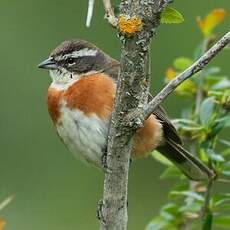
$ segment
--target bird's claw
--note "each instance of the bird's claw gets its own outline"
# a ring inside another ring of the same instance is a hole
[[[107,157],[108,155],[106,150],[104,151],[103,152],[101,159],[102,169],[107,173],[112,173],[112,169],[108,167],[107,161]]]
[[[106,225],[106,223],[105,219],[103,215],[103,201],[101,198],[98,202],[97,207],[97,217],[100,222],[104,225]]]

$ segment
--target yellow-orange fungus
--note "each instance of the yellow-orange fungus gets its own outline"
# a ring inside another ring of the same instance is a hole
[[[143,24],[142,20],[140,18],[136,17],[133,17],[128,19],[124,16],[122,14],[119,18],[118,23],[118,25],[120,32],[128,37],[130,37],[137,33],[138,32],[142,30]]]

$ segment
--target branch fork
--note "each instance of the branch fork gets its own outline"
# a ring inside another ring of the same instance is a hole
[[[105,20],[106,18],[108,22],[112,27],[116,28],[118,23],[118,20],[115,15],[111,4],[110,0],[103,0],[104,7],[105,11]]]
[[[121,0],[120,9],[122,15],[136,15],[141,18],[146,22],[142,30],[130,38],[123,36],[119,39],[122,41],[121,66],[121,70],[118,79],[118,84],[108,137],[107,156],[107,166],[112,169],[112,172],[105,172],[103,199],[99,206],[101,221],[100,230],[126,230],[128,220],[127,207],[128,185],[128,178],[130,158],[133,142],[133,138],[135,131],[143,125],[145,119],[149,117],[160,103],[184,81],[199,71],[210,62],[212,58],[226,46],[230,41],[230,31],[191,66],[167,84],[154,98],[151,102],[147,103],[148,93],[150,81],[149,64],[149,47],[150,41],[159,23],[159,15],[170,1],[168,0],[153,0],[146,4],[147,1],[133,0]],[[103,0],[107,20],[113,27],[117,27],[117,19],[114,14],[111,4],[109,0]],[[129,80],[132,75],[132,81]]]
[[[191,77],[196,73],[202,70],[220,51],[226,46],[230,43],[230,31],[229,31],[217,42],[206,52],[194,63],[168,83],[149,103],[147,103],[142,111],[138,110],[135,110],[127,115],[125,120],[125,124],[128,126],[132,127],[135,129],[142,127],[144,120],[146,120],[162,102],[170,94],[181,84],[186,80]]]

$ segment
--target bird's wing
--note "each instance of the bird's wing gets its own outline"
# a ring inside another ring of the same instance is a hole
[[[154,111],[153,113],[156,117],[161,123],[163,127],[164,135],[165,138],[168,139],[172,139],[175,143],[182,144],[182,141],[178,134],[177,130],[176,129],[167,116],[167,115],[164,109],[160,106],[158,106]],[[153,99],[153,96],[150,94],[149,93],[148,99],[149,101]]]
[[[175,128],[167,116],[167,115],[164,109],[160,106],[158,106],[154,111],[153,113],[156,117],[162,124],[165,138],[172,139],[175,143],[182,144],[182,141],[177,132]],[[116,83],[120,67],[120,66],[119,62],[114,59],[111,59],[111,63],[108,64],[109,68],[105,69],[104,72],[112,77],[115,81]],[[149,101],[153,99],[153,97],[150,93],[148,96],[148,99]]]
[[[161,146],[158,147],[157,150],[172,162],[190,179],[198,181],[207,179],[213,177],[213,172],[199,160],[181,146],[182,141],[177,132],[177,131],[169,119],[164,109],[160,106],[158,106],[153,113],[156,117],[161,123],[163,128],[164,136],[164,140]],[[114,59],[111,63],[110,68],[106,69],[104,72],[108,74],[114,78],[115,82],[117,81],[117,78],[120,67],[118,62]],[[149,101],[153,99],[153,95],[149,94],[148,99]]]
[[[190,153],[186,150],[180,145],[176,143],[171,140],[165,140],[165,143],[161,146],[160,146],[156,149],[163,155],[177,166],[189,179],[197,181],[206,180],[213,177],[214,175],[212,171],[197,158]]]
[[[213,177],[213,172],[197,158],[190,153],[181,146],[182,142],[181,139],[178,134],[177,131],[169,119],[164,109],[160,106],[156,108],[156,109],[153,113],[156,117],[158,119],[161,121],[163,128],[164,136],[164,140],[162,145],[157,148],[158,151],[168,159],[172,162],[189,178],[196,181],[205,180],[209,178]],[[148,99],[150,100],[153,98],[151,94]]]

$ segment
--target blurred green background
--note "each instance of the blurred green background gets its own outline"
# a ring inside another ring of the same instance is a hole
[[[37,64],[47,57],[50,51],[62,41],[71,38],[83,38],[93,42],[115,58],[119,58],[120,52],[120,44],[113,29],[103,19],[103,9],[101,1],[96,1],[95,10],[91,27],[85,28],[85,22],[87,7],[87,1],[73,0],[60,1],[48,0],[0,0],[0,48],[1,52],[0,59],[1,72],[0,95],[1,108],[0,117],[0,201],[11,194],[15,195],[13,202],[7,207],[0,214],[7,222],[5,230],[48,230],[98,229],[98,223],[96,217],[96,203],[102,196],[103,178],[102,173],[92,168],[87,167],[72,156],[65,148],[57,137],[47,112],[46,103],[46,93],[50,80],[48,73],[37,68]],[[155,93],[163,85],[164,71],[171,64],[173,59],[178,56],[192,56],[194,47],[201,41],[202,36],[196,25],[195,19],[197,15],[204,15],[214,8],[224,8],[229,14],[230,0],[218,0],[186,1],[176,0],[173,5],[185,15],[185,23],[178,25],[163,25],[159,28],[157,37],[152,43],[152,65],[153,79],[152,88]],[[136,230],[143,229],[147,223],[158,211],[161,205],[166,202],[168,189],[172,186],[172,181],[158,179],[164,167],[149,158],[133,163],[130,172],[129,195],[129,229]],[[164,104],[170,116],[175,119],[180,113],[180,109],[186,101],[180,101],[172,94]],[[223,51],[212,63],[220,66],[225,74],[230,74],[229,51]],[[229,29],[229,16],[217,30],[221,35]],[[220,186],[219,190],[226,188]]]

